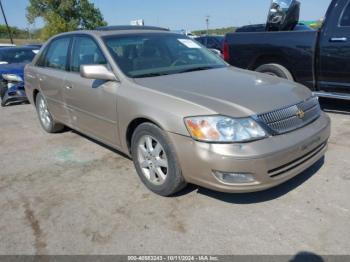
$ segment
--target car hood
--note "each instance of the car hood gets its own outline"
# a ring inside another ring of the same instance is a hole
[[[21,76],[23,78],[24,68],[26,64],[24,63],[16,63],[14,64],[1,64],[0,67],[0,75],[5,74],[16,74]]]
[[[243,117],[268,112],[298,103],[307,99],[312,95],[310,90],[299,84],[275,77],[232,67],[215,69],[156,77],[134,79],[137,84],[190,102],[207,108],[214,113],[237,117]]]

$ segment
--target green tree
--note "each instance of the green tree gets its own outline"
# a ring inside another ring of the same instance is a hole
[[[23,39],[28,38],[29,35],[28,31],[21,29],[20,29],[16,27],[11,27],[10,25],[10,30],[12,34],[13,38]],[[6,25],[4,25],[0,24],[0,37],[1,39],[5,39],[9,38],[8,30]]]
[[[211,29],[208,31],[209,35],[225,35],[227,33],[233,32],[237,29],[234,27],[224,27],[226,28]],[[201,35],[205,35],[207,34],[207,30],[199,30],[195,31],[192,31],[192,33],[199,36]]]
[[[99,26],[103,26],[107,24],[104,20],[100,10],[87,0],[30,0],[27,9],[27,21],[32,24],[36,18],[40,17],[44,20],[45,24],[44,28],[41,31],[40,37],[45,40],[54,35],[59,33],[81,29],[93,29]]]

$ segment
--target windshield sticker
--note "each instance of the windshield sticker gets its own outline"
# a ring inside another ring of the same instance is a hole
[[[197,44],[197,43],[192,40],[188,39],[178,39],[178,41],[179,41],[187,47],[190,48],[199,48],[197,49],[201,48],[201,46]]]

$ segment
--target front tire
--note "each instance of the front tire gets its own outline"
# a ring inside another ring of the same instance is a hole
[[[285,79],[289,80],[294,81],[294,79],[292,75],[288,69],[283,66],[279,64],[276,64],[273,63],[269,64],[265,64],[258,67],[255,71],[262,73],[268,74],[274,76]]]
[[[5,107],[6,104],[4,100],[5,95],[7,91],[7,87],[6,82],[5,84],[2,80],[0,83],[0,95],[1,103],[1,107]]]
[[[177,159],[175,151],[169,140],[163,131],[155,125],[150,123],[144,123],[137,127],[132,137],[131,146],[131,153],[136,170],[140,178],[147,188],[158,195],[165,196],[170,196],[183,189],[187,185],[182,175],[181,169]]]
[[[4,81],[0,81],[0,97],[2,100],[5,95],[8,88],[7,89],[7,85]]]
[[[46,132],[51,133],[55,133],[60,132],[64,129],[64,125],[55,122],[50,113],[45,98],[40,94],[42,93],[38,93],[36,97],[36,108],[41,126]]]

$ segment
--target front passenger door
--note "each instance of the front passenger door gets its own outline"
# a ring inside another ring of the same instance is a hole
[[[318,82],[319,88],[321,90],[329,92],[342,93],[350,93],[350,14],[350,1],[346,0],[341,0],[333,11],[327,18],[328,23],[324,27],[321,32],[320,41],[320,46]]]
[[[69,109],[71,122],[73,126],[84,133],[111,145],[118,146],[117,129],[117,107],[116,94],[119,87],[119,83],[111,81],[107,81],[87,79],[80,76],[80,65],[102,64],[107,66],[108,63],[99,46],[95,40],[89,36],[74,36],[72,46],[70,63],[64,86],[64,99]]]

